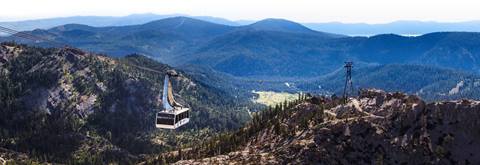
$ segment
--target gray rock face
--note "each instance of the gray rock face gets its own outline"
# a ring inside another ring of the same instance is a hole
[[[415,96],[398,93],[387,93],[377,90],[365,90],[360,93],[360,97],[356,99],[360,104],[360,108],[367,113],[378,116],[384,119],[367,118],[368,114],[362,114],[363,117],[354,117],[348,123],[343,122],[336,125],[327,125],[329,131],[315,135],[315,141],[318,147],[332,148],[325,150],[314,149],[313,152],[324,158],[320,161],[332,163],[337,162],[350,164],[356,162],[362,164],[369,164],[381,161],[390,164],[408,163],[413,164],[425,163],[430,164],[466,164],[471,163],[476,164],[480,163],[480,155],[476,155],[480,146],[480,135],[479,128],[480,107],[478,101],[466,100],[430,103],[426,103]],[[346,124],[350,126],[350,137],[344,136],[342,127]],[[346,109],[354,110],[351,100]],[[330,141],[325,138],[334,135],[338,135]],[[342,154],[347,157],[336,157]]]
[[[270,129],[263,130],[240,151],[195,161],[191,160],[183,161],[178,163],[208,164],[212,162],[250,164],[269,164],[273,162],[281,164],[427,164],[480,164],[480,101],[466,100],[443,102],[426,103],[416,96],[399,93],[388,93],[375,89],[361,90],[359,97],[350,99],[346,105],[340,105],[325,110],[324,122],[317,124],[312,124],[306,129],[300,130],[289,136],[280,136]],[[315,105],[307,102],[296,106],[297,110],[293,114],[289,120],[282,122],[290,127],[298,126],[297,120],[312,110]],[[230,155],[241,155],[240,152],[254,150],[254,153],[247,153],[234,158]],[[270,156],[260,157],[259,152]],[[332,100],[323,100],[328,104]]]

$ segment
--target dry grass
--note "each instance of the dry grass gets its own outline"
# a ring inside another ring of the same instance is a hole
[[[284,102],[285,100],[289,101],[294,100],[298,98],[298,96],[299,95],[290,93],[282,92],[264,91],[252,91],[259,96],[255,98],[252,100],[257,103],[263,104],[269,106],[269,105],[272,106],[276,105],[278,103]]]

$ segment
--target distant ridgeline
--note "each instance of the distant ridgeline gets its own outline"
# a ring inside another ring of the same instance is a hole
[[[177,132],[177,136],[182,137],[176,140],[174,134],[155,129],[155,115],[154,108],[160,106],[158,98],[166,71],[174,68],[138,55],[132,55],[117,59],[86,52],[75,48],[47,49],[9,43],[0,43],[0,117],[0,154],[4,158],[19,159],[23,158],[40,162],[71,163],[89,163],[98,164],[103,161],[110,162],[133,162],[139,159],[139,155],[167,151],[177,144],[199,140],[212,133],[239,128],[250,118],[246,108],[252,105],[247,97],[235,97],[213,86],[200,82],[180,70],[178,77],[172,78],[175,97],[188,103],[192,110],[190,123]],[[140,69],[135,66],[141,66],[147,69]],[[157,71],[151,73],[148,69]]]
[[[35,30],[26,32],[84,49],[116,56],[122,56],[133,53],[145,54],[168,64],[177,66],[192,64],[209,67],[215,70],[241,77],[262,76],[300,77],[311,76],[321,76],[341,68],[344,61],[353,60],[358,67],[373,64],[418,64],[456,69],[478,73],[480,69],[480,33],[470,32],[447,32],[431,33],[416,37],[406,37],[393,34],[387,34],[368,37],[352,37],[315,31],[307,28],[297,23],[280,19],[268,19],[244,26],[230,26],[212,23],[187,17],[174,17],[159,20],[140,25],[103,27],[94,27],[77,24],[69,24],[56,27],[46,30]],[[11,40],[16,38],[3,38],[0,40]]]

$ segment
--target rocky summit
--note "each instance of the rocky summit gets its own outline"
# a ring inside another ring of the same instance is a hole
[[[266,127],[254,133],[245,144],[231,152],[204,158],[198,158],[180,161],[175,164],[290,164],[431,164],[480,164],[480,158],[479,152],[480,146],[480,101],[466,100],[427,103],[417,96],[400,93],[388,93],[381,90],[369,89],[360,91],[359,96],[348,100],[347,104],[341,104],[342,100],[334,98],[312,97],[278,113],[273,118],[274,122],[265,122]],[[322,112],[321,118],[311,117],[314,112]],[[243,130],[249,130],[253,125],[247,125]],[[306,123],[301,119],[309,119]],[[280,117],[286,113],[286,117]]]

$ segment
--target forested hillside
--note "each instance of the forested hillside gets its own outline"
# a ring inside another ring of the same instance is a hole
[[[415,64],[389,64],[385,65],[371,65],[363,67],[359,66],[354,66],[352,76],[353,83],[356,94],[359,89],[366,88],[375,88],[382,89],[389,92],[403,92],[409,94],[416,94],[426,101],[431,101],[452,100],[465,98],[474,99],[480,99],[480,77],[478,74],[456,70]],[[216,71],[212,69],[207,69],[190,66],[184,68],[190,74],[202,81],[217,86],[218,88],[225,89],[234,95],[253,98],[251,91],[264,91],[287,92],[291,93],[306,92],[322,95],[334,95],[341,96],[343,92],[343,86],[345,82],[345,72],[342,67],[333,72],[322,76],[305,78],[294,78],[262,77],[248,78],[236,77]]]
[[[234,97],[215,87],[199,82],[183,72],[139,55],[133,55],[117,59],[83,51],[75,48],[47,49],[9,43],[1,43],[0,48],[0,111],[0,147],[2,155],[25,154],[29,160],[41,162],[67,163],[134,162],[139,161],[140,155],[167,151],[177,145],[187,142],[193,142],[216,132],[239,128],[249,119],[247,108],[250,104],[246,98]],[[168,70],[177,72],[180,76],[173,79],[175,97],[188,105],[192,110],[191,122],[175,134],[169,131],[155,130],[155,109],[160,107],[159,98],[164,75]],[[18,158],[12,155],[12,159]]]
[[[446,100],[452,100],[465,98],[476,99],[480,99],[480,76],[476,74],[449,69],[419,65],[412,65],[390,64],[386,65],[372,66],[360,68],[354,68],[352,75],[352,80],[356,90],[363,88],[377,88],[392,92],[398,91],[418,95],[427,101]],[[328,75],[323,76],[311,81],[299,82],[297,86],[297,90],[301,90],[330,95],[334,94],[339,95],[343,92],[343,85],[345,81],[345,74],[343,70],[339,70]]]

